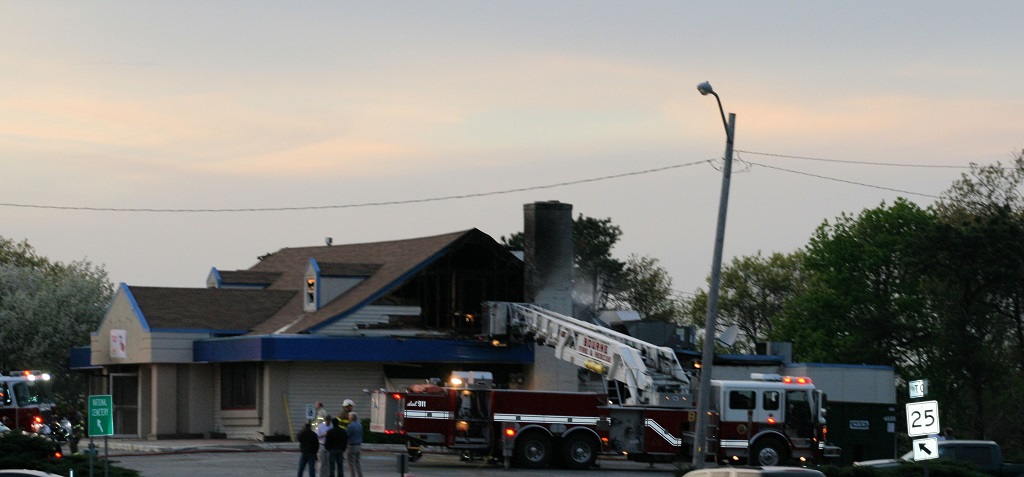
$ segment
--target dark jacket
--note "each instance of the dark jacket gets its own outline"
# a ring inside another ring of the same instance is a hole
[[[324,446],[327,451],[342,451],[346,450],[348,443],[348,435],[345,429],[336,424],[329,429],[325,436],[325,442]]]
[[[300,451],[303,453],[311,453],[316,454],[319,449],[319,441],[316,433],[312,429],[307,426],[298,434],[297,439],[299,443]]]

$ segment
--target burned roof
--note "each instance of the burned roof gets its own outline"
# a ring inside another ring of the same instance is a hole
[[[354,244],[293,248],[286,248],[263,257],[250,271],[263,272],[277,272],[282,274],[267,290],[298,290],[304,287],[304,272],[311,258],[322,267],[322,273],[335,276],[360,276],[366,278],[336,299],[314,312],[303,312],[303,296],[297,293],[288,304],[272,317],[254,328],[253,333],[302,333],[330,321],[342,318],[398,286],[438,258],[454,248],[470,244],[492,247],[495,254],[515,259],[489,236],[477,229],[463,231],[434,236],[401,240]]]
[[[507,260],[521,267],[521,262],[488,235],[476,229],[428,237],[358,244],[287,248],[260,257],[259,262],[248,270],[218,271],[222,285],[252,284],[253,288],[167,288],[133,287],[128,288],[151,330],[201,330],[220,331],[224,334],[286,334],[305,333],[343,318],[393,291],[432,263],[454,250],[462,250],[468,247],[478,249],[497,260]],[[360,281],[336,298],[314,311],[306,311],[304,306],[305,274],[311,260],[315,260],[322,277],[360,277]]]

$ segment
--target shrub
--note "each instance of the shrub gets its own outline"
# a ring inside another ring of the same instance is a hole
[[[76,475],[89,475],[89,456],[82,454],[63,456],[58,458],[57,454],[61,451],[60,445],[48,438],[37,434],[13,431],[0,434],[0,469],[26,469],[37,470],[62,475],[69,475],[72,469]],[[116,466],[109,464],[109,476],[114,477],[140,477],[137,471]],[[104,475],[104,460],[98,456],[93,458],[93,475]]]
[[[25,469],[42,470],[45,464],[57,460],[60,447],[57,443],[46,437],[37,434],[18,431],[10,431],[0,434],[0,469]]]

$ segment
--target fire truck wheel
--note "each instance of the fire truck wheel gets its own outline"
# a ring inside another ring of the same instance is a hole
[[[751,464],[762,466],[776,466],[781,465],[786,458],[786,453],[785,446],[775,439],[760,439],[752,448],[751,459]]]
[[[599,452],[597,440],[593,437],[582,433],[575,433],[567,438],[564,442],[562,448],[562,465],[567,468],[580,470],[587,469],[593,466]]]
[[[514,451],[517,466],[527,468],[540,468],[546,466],[551,454],[551,441],[548,436],[539,432],[530,432],[517,439]]]

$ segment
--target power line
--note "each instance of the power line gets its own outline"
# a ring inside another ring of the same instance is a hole
[[[313,206],[279,207],[221,208],[161,208],[103,207],[47,205],[20,203],[0,203],[1,207],[78,211],[161,213],[224,213],[301,211],[372,207],[413,204],[475,198],[562,187],[655,173],[707,163],[714,165],[715,159],[709,159],[643,170],[543,185],[467,194],[389,201]],[[856,161],[741,150],[735,150],[740,153],[764,156],[825,162],[894,167],[967,169],[974,166],[964,166],[888,163],[868,161]],[[942,199],[935,195],[920,193],[798,171],[745,160],[740,161],[748,164],[800,175],[877,189],[937,199]]]
[[[788,155],[776,153],[769,153],[736,149],[735,151],[750,154],[773,157],[814,161],[825,162],[850,164],[867,165],[895,167],[928,168],[968,169],[972,166],[939,165],[898,163],[889,163],[866,161],[857,161],[812,157],[804,156]]]
[[[787,169],[775,166],[772,166],[746,160],[747,163],[758,166],[790,173],[838,182],[870,188],[894,192],[919,196],[936,199],[941,199],[941,197],[933,195],[880,186],[859,182],[831,177],[815,174]]]
[[[712,162],[714,158],[644,170],[550,184],[486,192],[404,200],[315,206],[248,208],[213,208],[191,209],[151,208],[127,208],[47,205],[12,203],[0,203],[0,207],[79,211],[123,212],[172,213],[221,213],[298,211],[355,208],[398,205],[455,200],[508,194],[528,191],[549,189],[561,187],[655,173]]]

